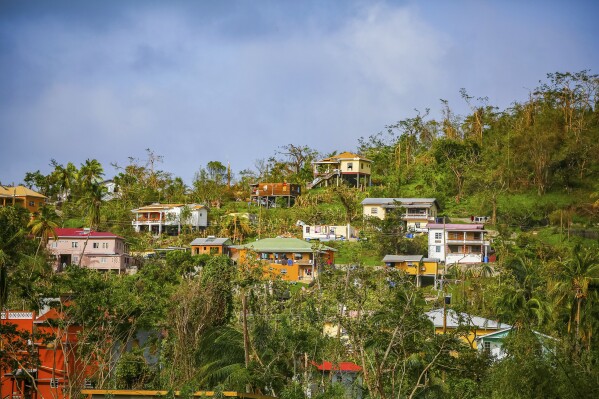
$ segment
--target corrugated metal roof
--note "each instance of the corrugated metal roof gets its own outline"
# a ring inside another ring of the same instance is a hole
[[[447,323],[446,321],[447,328],[456,328],[460,326],[471,326],[483,329],[502,329],[511,327],[510,325],[497,322],[499,321],[492,320],[477,316],[473,316],[466,313],[458,313],[451,309],[447,309]],[[426,316],[431,320],[436,327],[443,327],[443,308],[439,308],[426,312]]]
[[[53,230],[58,238],[84,238],[88,236],[88,234],[90,238],[123,238],[121,237],[109,232],[86,231],[81,228],[57,228]]]
[[[226,245],[227,243],[231,244],[232,243],[230,239],[229,238],[207,237],[205,238],[197,238],[193,240],[190,244],[191,246],[210,245]]]
[[[448,231],[452,231],[453,230],[457,231],[470,230],[484,230],[484,224],[452,224],[432,223],[428,223],[425,228],[432,229],[444,229]]]
[[[436,198],[366,198],[360,203],[363,205],[392,205],[398,202],[405,206],[420,204],[431,204],[435,203],[439,208]]]
[[[387,255],[383,258],[383,262],[419,262],[424,258],[423,255]]]
[[[318,161],[313,162],[315,163],[324,162],[331,162],[340,160],[357,159],[372,162],[372,161],[357,154],[349,152],[346,151]]]
[[[313,252],[312,248],[313,244],[303,240],[295,238],[286,238],[279,237],[275,238],[267,238],[243,245],[238,247],[250,249],[257,252],[296,252],[300,253]],[[336,251],[336,249],[326,246],[322,246],[322,250],[329,250]]]

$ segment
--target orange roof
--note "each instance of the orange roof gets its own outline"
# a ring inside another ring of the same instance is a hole
[[[52,308],[47,312],[37,318],[36,317],[35,323],[41,323],[50,320],[64,319],[64,315],[58,312],[54,309]]]
[[[330,162],[342,160],[347,159],[358,159],[367,161],[371,161],[357,154],[349,152],[342,152],[342,153],[334,155],[328,158],[318,161],[319,162]]]
[[[35,197],[43,198],[47,198],[47,197],[28,188],[24,186],[20,185],[15,187],[5,186],[0,186],[0,195],[5,196],[12,196],[14,195],[18,197],[30,196]]]

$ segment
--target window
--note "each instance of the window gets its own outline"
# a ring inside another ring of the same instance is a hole
[[[353,164],[354,163],[351,162],[347,163],[347,169],[348,171],[352,170],[353,172]]]
[[[489,342],[485,341],[484,344],[484,350],[488,352],[490,352],[491,348],[491,342]]]
[[[52,248],[57,248],[58,244],[57,246],[58,243],[56,242],[52,242],[51,245]]]
[[[85,389],[93,389],[94,387],[94,383],[90,380],[86,378],[84,381],[84,385]]]
[[[72,248],[78,248],[78,242],[72,242]]]
[[[29,201],[29,206],[35,207],[33,206],[35,206],[35,202],[33,201]]]
[[[442,233],[440,232],[436,232],[434,237],[437,241],[438,240],[442,239]]]
[[[297,260],[301,260],[303,256],[302,255],[301,253],[294,253],[294,259]]]
[[[77,263],[79,261],[79,257],[77,256],[73,256],[72,261],[73,259],[73,263]]]
[[[361,167],[361,169],[364,169],[364,164],[362,163],[360,163]]]
[[[415,227],[418,228],[420,228],[420,224],[421,225],[418,221],[416,224],[415,222]]]
[[[378,208],[376,207],[372,207],[371,209],[371,213],[372,215],[376,215],[378,212]]]
[[[280,273],[284,275],[287,274],[287,269],[283,268],[280,270]]]
[[[53,388],[58,388],[59,385],[58,380],[57,378],[51,378],[50,381],[50,387]]]
[[[93,248],[99,248],[99,243],[94,242],[93,244]]]
[[[436,252],[439,253],[441,252],[441,246],[436,246]]]
[[[308,235],[310,232],[310,226],[305,226],[305,231]]]
[[[100,259],[100,263],[106,263],[106,258],[105,257],[101,257]]]
[[[102,243],[102,248],[107,249],[108,247],[108,243]]]

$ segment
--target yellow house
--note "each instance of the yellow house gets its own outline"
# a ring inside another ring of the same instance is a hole
[[[402,271],[410,275],[416,276],[416,284],[419,288],[423,282],[431,282],[436,286],[437,275],[439,274],[439,259],[433,258],[426,258],[421,255],[386,255],[383,259],[383,261],[387,267],[392,267]]]
[[[40,209],[46,202],[47,197],[24,186],[20,185],[15,187],[0,186],[0,206],[18,205],[24,207],[32,213],[39,212]]]
[[[371,167],[372,161],[361,156],[350,152],[344,152],[321,160],[312,162],[314,178],[312,182],[308,184],[308,188],[314,188],[320,186],[339,185],[342,181],[346,181],[350,186],[359,187],[364,187],[371,184]]]
[[[244,262],[247,258],[249,251],[256,253],[264,268],[265,274],[274,278],[279,277],[286,281],[303,282],[310,282],[317,277],[319,267],[326,267],[334,264],[334,255],[335,249],[323,245],[315,246],[303,240],[295,238],[286,238],[279,237],[275,238],[268,238],[256,241],[248,244],[235,246],[230,247],[237,253],[233,255],[233,259],[239,262]]]
[[[426,312],[426,316],[433,322],[436,334],[443,334],[444,330],[448,332],[458,332],[460,338],[474,349],[477,349],[477,338],[501,330],[512,327],[511,326],[497,321],[470,315],[466,313],[458,313],[451,309],[447,309],[444,318],[444,308],[439,308]]]

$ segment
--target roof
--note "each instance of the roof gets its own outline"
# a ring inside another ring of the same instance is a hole
[[[423,259],[423,255],[387,255],[383,258],[383,262],[419,262]]]
[[[180,207],[187,206],[191,208],[192,210],[201,209],[205,208],[205,206],[200,204],[163,204],[156,203],[149,205],[140,207],[131,211],[135,213],[141,212],[162,211]]]
[[[49,320],[59,320],[64,318],[64,315],[53,308],[52,307],[49,311],[40,316],[35,319],[34,323],[42,323]]]
[[[318,370],[323,371],[338,371],[355,372],[359,372],[363,369],[360,366],[352,362],[341,362],[334,364],[325,360],[322,364],[318,364],[315,362],[311,362],[313,366],[315,366]]]
[[[255,241],[244,245],[238,246],[240,248],[250,249],[257,252],[295,252],[300,253],[313,252],[313,244],[297,238],[286,238],[279,237],[275,238],[267,238]],[[322,246],[322,250],[327,250],[336,251],[336,249],[326,246]]]
[[[473,230],[484,230],[484,224],[452,224],[432,223],[428,223],[425,228],[432,229],[444,229],[449,231],[456,230],[454,231]]]
[[[396,202],[400,202],[403,207],[410,207],[435,204],[439,209],[439,205],[436,198],[366,198],[360,203],[363,205],[395,205]]]
[[[225,245],[230,244],[232,243],[230,239],[228,238],[220,238],[212,236],[208,236],[210,237],[202,238],[197,238],[193,240],[190,244],[191,246],[208,245]]]
[[[121,237],[109,232],[86,231],[82,228],[55,228],[54,231],[58,238],[64,237],[75,238],[85,238],[89,236],[91,238],[123,238]]]
[[[315,163],[324,162],[336,162],[340,160],[353,159],[357,159],[372,162],[372,161],[366,158],[354,153],[348,152],[343,152],[339,154],[337,154],[332,156],[315,162]]]
[[[447,328],[456,328],[460,326],[472,326],[483,329],[500,329],[509,328],[512,326],[492,320],[477,316],[473,316],[466,313],[458,313],[451,309],[447,309],[447,320],[446,324]],[[443,308],[439,308],[426,312],[426,316],[433,322],[434,326],[439,328],[443,327]]]
[[[13,187],[11,186],[0,186],[0,195],[5,196],[12,196],[14,195],[18,197],[29,196],[37,197],[42,198],[47,198],[47,197],[37,192],[26,187],[21,185]]]

